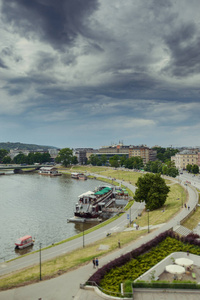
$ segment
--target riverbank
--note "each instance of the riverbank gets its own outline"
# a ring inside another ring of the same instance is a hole
[[[128,233],[120,232],[111,235],[112,239],[109,240],[113,243],[107,250],[103,249],[101,253],[99,250],[95,253],[95,249],[100,249],[99,248],[101,244],[107,243],[107,238],[101,239],[100,244],[95,244],[90,241],[90,245],[87,245],[87,248],[81,246],[76,251],[80,251],[82,255],[79,261],[74,257],[74,261],[71,257],[70,262],[72,259],[72,265],[68,265],[70,250],[65,255],[61,254],[60,261],[59,263],[56,257],[47,262],[43,262],[42,267],[44,278],[48,278],[60,275],[72,269],[77,266],[84,264],[91,260],[93,256],[98,256],[100,257],[111,251],[114,251],[118,246],[118,241],[120,238],[121,246],[124,246],[131,241],[125,236]],[[178,212],[180,208],[180,201],[177,201],[177,195],[182,194],[182,191],[177,184],[173,185],[173,191],[170,197],[168,205],[166,204],[168,208],[164,211],[168,213],[163,214],[159,211],[151,212],[150,217],[150,224],[152,225],[164,223],[164,219],[168,220]],[[38,281],[38,266],[36,266],[35,269],[31,268],[18,273],[13,276],[6,276],[6,278],[1,278],[4,280],[2,284],[1,289],[13,287],[18,285]],[[136,212],[137,219],[135,219],[141,227],[147,225],[147,217],[144,212],[139,218]],[[142,231],[133,231],[130,236],[131,240],[135,240],[140,236],[146,233]],[[131,225],[127,222],[125,217],[124,225],[121,227],[123,228]],[[106,225],[104,224],[100,224],[98,228]],[[86,231],[83,236],[86,240]],[[157,220],[159,215],[161,215],[161,219]],[[91,247],[92,251],[90,252],[88,247]],[[127,186],[131,187],[130,182]],[[124,183],[126,186],[127,184],[125,181]],[[74,256],[75,255],[75,251],[73,251]],[[105,233],[104,237],[107,235]],[[78,252],[80,258],[80,253]],[[63,264],[63,268],[61,267]],[[84,242],[80,241],[82,243]]]

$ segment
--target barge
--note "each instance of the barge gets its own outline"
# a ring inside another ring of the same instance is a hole
[[[101,218],[102,214],[104,208],[110,206],[113,202],[114,200],[113,187],[105,186],[101,186],[94,191],[89,191],[82,194],[79,197],[78,203],[76,203],[75,212],[74,211],[74,216],[78,218],[89,219],[96,219]]]

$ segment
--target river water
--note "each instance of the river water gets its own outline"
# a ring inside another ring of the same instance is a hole
[[[54,177],[45,176],[37,174],[9,174],[0,176],[0,262],[14,258],[26,252],[33,251],[39,249],[39,244],[42,243],[42,247],[48,246],[54,243],[61,241],[78,233],[83,230],[82,224],[68,223],[66,219],[73,217],[75,205],[80,194],[89,190],[94,190],[97,186],[101,185],[101,182],[89,179],[84,181],[72,179],[70,176],[65,175]],[[35,245],[29,249],[23,250],[15,250],[14,244],[17,238],[26,235],[32,235],[35,239]],[[95,225],[84,224],[84,226],[90,227]]]

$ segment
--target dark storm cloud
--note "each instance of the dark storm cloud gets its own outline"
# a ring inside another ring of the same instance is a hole
[[[0,68],[7,69],[7,67],[1,58],[0,59]]]
[[[13,26],[13,30],[19,31],[17,32],[27,38],[37,38],[49,42],[54,48],[63,49],[63,46],[72,44],[78,35],[84,35],[84,30],[87,31],[86,27],[87,19],[98,7],[98,0],[23,0],[2,0],[2,12],[4,20]]]
[[[194,74],[200,74],[200,32],[197,31],[197,27],[192,23],[189,24],[184,24],[176,30],[172,30],[172,33],[165,38],[166,45],[167,45],[170,52],[171,58],[171,62],[170,66],[165,70],[171,71],[173,75],[178,76],[186,76]]]

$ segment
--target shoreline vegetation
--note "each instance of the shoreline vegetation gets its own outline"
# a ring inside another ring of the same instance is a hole
[[[112,234],[109,238],[105,238],[92,244],[86,245],[84,249],[80,248],[76,250],[48,261],[42,262],[42,280],[53,278],[80,266],[90,263],[93,257],[96,256],[100,257],[118,249],[118,241],[119,239],[122,247],[136,240],[141,236],[147,235],[147,230],[134,230],[127,232],[120,232]],[[149,213],[149,223],[152,225],[157,225],[166,222],[179,212],[182,207],[182,203],[187,202],[188,196],[187,191],[177,183],[175,183],[169,179],[166,179],[166,183],[170,186],[170,190],[169,195],[163,209],[158,209]],[[143,173],[124,170],[117,170],[107,167],[98,167],[78,166],[80,167],[66,168],[60,167],[58,171],[67,174],[78,171],[86,173],[89,178],[97,179],[114,185],[115,181],[111,179],[114,178],[122,181],[126,181],[133,185],[136,183],[138,178],[143,175]],[[1,276],[0,287],[0,291],[26,285],[32,283],[39,282],[38,264],[36,265],[13,273]],[[137,219],[137,223],[140,227],[140,228],[147,225],[147,214],[144,210],[141,215]],[[116,216],[84,232],[86,234],[99,228],[111,222],[120,216]],[[42,250],[53,247],[57,245],[76,238],[82,236],[82,232],[80,234],[50,246],[42,249]],[[200,211],[198,207],[192,217],[193,219],[196,213],[196,220],[200,214]],[[128,210],[135,200],[130,200],[126,208],[124,209]],[[98,177],[99,174],[110,178],[108,179]],[[129,196],[133,197],[134,195],[128,188]],[[32,253],[39,252],[38,250],[26,255],[31,255]],[[104,250],[103,251],[101,245],[105,245]],[[190,223],[190,217],[186,222]],[[88,174],[96,174],[96,176],[90,175]]]

